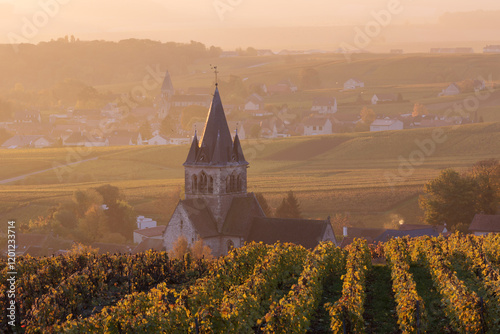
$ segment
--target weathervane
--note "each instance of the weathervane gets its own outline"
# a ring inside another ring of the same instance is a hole
[[[217,66],[214,66],[210,65],[212,70],[214,70],[215,78],[215,85],[218,86],[218,73],[219,73],[217,69]]]

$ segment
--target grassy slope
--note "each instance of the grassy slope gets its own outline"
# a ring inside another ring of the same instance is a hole
[[[414,141],[431,139],[433,129],[425,129],[377,133],[345,134],[316,137],[300,137],[266,141],[243,141],[245,155],[250,162],[249,177],[249,190],[264,193],[272,205],[276,207],[284,193],[291,189],[296,192],[301,202],[304,213],[307,217],[321,218],[340,212],[350,212],[355,219],[367,225],[381,225],[393,223],[403,219],[408,222],[417,222],[420,213],[416,200],[424,183],[438,174],[440,170],[451,167],[461,169],[468,167],[478,160],[500,156],[500,122],[444,128],[445,141],[437,145],[434,154],[425,157],[424,162],[402,178],[391,184],[386,177],[387,171],[399,176],[400,158],[408,159],[420,149]],[[60,183],[54,170],[33,176],[16,184],[0,185],[0,219],[16,218],[22,221],[44,214],[51,205],[71,198],[73,191],[110,183],[121,188],[129,200],[140,213],[154,216],[165,222],[167,218],[161,202],[171,192],[182,187],[184,174],[182,165],[188,150],[188,146],[170,147],[159,147],[94,148],[84,157],[99,156],[98,160],[85,162],[72,167],[64,175],[64,182]],[[25,173],[25,169],[17,169],[20,161],[30,161],[30,170],[41,169],[51,165],[53,161],[66,161],[75,152],[66,149],[2,151],[2,166],[0,180]]]

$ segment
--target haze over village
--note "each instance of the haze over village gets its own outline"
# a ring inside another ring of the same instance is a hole
[[[0,202],[1,286],[10,292],[0,303],[7,311],[1,321],[25,332],[91,332],[98,331],[157,332],[173,330],[216,333],[232,328],[237,332],[276,333],[295,327],[298,333],[356,332],[395,333],[424,332],[436,327],[442,333],[481,331],[494,334],[498,329],[498,299],[500,203],[500,2],[491,0],[465,1],[353,0],[200,1],[136,0],[78,1],[56,0],[26,1],[0,0]],[[462,299],[454,304],[446,287],[455,283]],[[399,307],[409,299],[407,311]],[[43,293],[37,286],[51,287]]]

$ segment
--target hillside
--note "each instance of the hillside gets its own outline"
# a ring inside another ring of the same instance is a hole
[[[366,226],[389,225],[402,219],[409,223],[417,222],[421,213],[416,201],[424,183],[438,175],[441,170],[447,168],[465,169],[480,160],[500,157],[500,123],[486,123],[443,128],[439,141],[431,151],[422,153],[416,141],[428,142],[436,129],[422,129],[374,133],[354,133],[315,137],[296,137],[273,140],[243,140],[243,150],[250,165],[248,185],[250,191],[263,193],[272,206],[276,207],[288,190],[293,190],[301,202],[304,215],[313,218],[323,218],[339,213],[351,213],[354,221]],[[17,218],[21,223],[45,214],[49,207],[68,200],[74,191],[109,183],[120,188],[138,213],[156,218],[164,224],[168,219],[170,210],[177,203],[164,203],[171,194],[182,190],[184,173],[182,165],[188,150],[187,146],[134,147],[96,148],[81,150],[70,149],[2,150],[2,166],[0,170],[0,181],[69,162],[93,158],[98,159],[30,176],[23,180],[0,185],[0,219]],[[407,162],[412,159],[416,165],[408,168]]]

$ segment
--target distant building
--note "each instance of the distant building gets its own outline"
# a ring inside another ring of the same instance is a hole
[[[157,227],[157,222],[150,218],[146,218],[143,216],[138,216],[136,221],[137,225],[137,229],[141,230],[142,229]]]
[[[476,214],[473,219],[469,227],[469,231],[475,235],[479,236],[480,235],[488,234],[493,233],[500,233],[500,215]]]
[[[304,129],[303,134],[304,136],[317,135],[325,135],[333,133],[332,128],[332,123],[329,118],[313,117],[308,117],[303,120]]]
[[[246,111],[253,111],[260,110],[264,109],[265,103],[264,105],[264,101],[262,97],[255,93],[251,95],[250,95],[245,104],[244,109]]]
[[[403,54],[404,52],[404,50],[402,49],[391,49],[390,52],[392,54]]]
[[[344,89],[347,90],[351,90],[364,87],[364,82],[358,79],[352,78],[351,78],[344,83]]]
[[[157,239],[162,240],[162,235],[166,228],[166,226],[162,225],[160,226],[135,230],[133,234],[134,243],[138,244],[148,238],[153,239]]]
[[[399,120],[387,119],[376,119],[370,126],[370,131],[373,132],[383,131],[394,130],[402,130],[404,126],[403,127],[403,122]]]
[[[41,123],[41,113],[38,111],[34,111],[24,110],[26,111],[21,111],[15,112],[14,117],[15,122],[24,123],[32,123],[36,122],[37,123]]]
[[[148,145],[168,145],[169,143],[169,139],[163,136],[164,135],[157,135],[148,140]]]
[[[454,48],[431,48],[430,53],[441,53],[450,54],[469,53],[474,53],[474,52],[473,48],[467,47],[458,47]]]
[[[500,53],[500,45],[489,45],[483,48],[483,53]]]
[[[44,136],[38,135],[16,135],[4,142],[1,146],[1,148],[11,149],[28,148],[43,148],[52,146],[53,142]]]
[[[452,83],[439,94],[439,96],[450,96],[457,95],[461,93],[460,87],[455,83]]]
[[[336,98],[322,97],[314,99],[313,104],[311,110],[313,112],[317,112],[321,114],[332,114],[336,113],[338,109],[337,106],[337,102]]]
[[[90,134],[76,133],[72,133],[67,139],[63,140],[63,146],[69,146],[92,147],[98,147],[109,146],[109,141],[106,137],[106,139],[95,137]]]
[[[396,94],[374,94],[371,100],[371,103],[374,104],[374,105],[379,103],[396,102],[398,101],[398,95]]]

